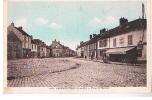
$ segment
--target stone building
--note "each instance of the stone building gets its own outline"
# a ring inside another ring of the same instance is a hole
[[[12,24],[8,26],[7,31],[8,41],[7,39],[8,43],[8,56],[10,60],[12,56],[12,58],[26,58],[30,57],[31,51],[31,42],[32,36],[31,36],[25,32],[22,28],[23,27],[15,27],[14,23],[10,23]],[[13,45],[15,45],[19,44],[19,47],[16,47],[16,49],[10,45],[13,43]],[[11,36],[15,37],[12,39],[10,39],[10,35]],[[11,51],[11,49],[12,47],[14,51]],[[19,51],[19,53],[16,52]],[[19,42],[20,40],[20,44]]]
[[[7,58],[10,59],[22,58],[22,43],[18,37],[13,33],[15,32],[11,32],[11,33],[7,35],[7,41],[8,39],[7,44]]]

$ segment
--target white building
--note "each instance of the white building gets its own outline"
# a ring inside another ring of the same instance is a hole
[[[136,59],[136,56],[138,60],[146,61],[146,31],[146,19],[138,19],[130,22],[129,23],[127,19],[123,18],[121,18],[120,21],[120,25],[117,27],[113,29],[106,31],[103,36],[102,35],[98,41],[98,46],[99,58],[103,58],[104,54],[106,54],[108,55],[110,60],[115,61],[123,61]],[[138,49],[138,45],[142,40],[143,48],[140,52]]]

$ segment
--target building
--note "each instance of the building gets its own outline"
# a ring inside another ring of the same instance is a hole
[[[49,57],[51,57],[51,50],[49,46],[46,46],[46,55],[47,59]]]
[[[147,33],[146,24],[146,19],[140,19],[140,18],[133,21],[128,22],[128,20],[124,18],[120,18],[120,24],[119,26],[112,29],[106,32],[104,36],[100,38],[99,43],[99,49],[102,51],[100,55],[104,55],[104,53],[108,56],[109,60],[113,61],[128,62],[135,62],[135,60],[142,61],[146,61],[146,43],[147,45],[146,38],[146,31]],[[138,47],[141,45],[142,45],[142,48]],[[103,42],[105,43],[102,43]]]
[[[80,50],[81,52],[81,56],[85,58],[97,59],[101,59],[102,60],[107,59],[112,61],[127,62],[131,62],[136,60],[141,61],[146,61],[146,43],[147,45],[146,38],[146,31],[147,33],[146,24],[147,24],[146,19],[141,19],[141,18],[128,22],[129,21],[125,18],[120,18],[119,22],[120,22],[119,26],[109,30],[104,29],[100,30],[100,34],[94,35],[93,38],[91,34],[90,36],[90,40],[87,41],[80,44],[81,45],[77,47],[78,56],[80,56]]]
[[[32,40],[31,43],[32,44],[31,49],[31,56],[32,58],[36,58],[38,53],[38,45],[37,45],[35,40]]]
[[[8,26],[7,31],[8,41],[7,39],[8,43],[8,57],[9,59],[14,58],[29,58],[31,53],[31,44],[32,36],[31,36],[24,31],[22,27],[15,27],[14,23],[10,23],[12,24]],[[11,40],[10,37],[13,36],[13,37]],[[16,46],[14,45],[16,45],[19,44],[19,46]],[[14,46],[15,46],[16,47],[12,47]],[[12,50],[14,51],[11,51]]]
[[[51,52],[51,56],[54,57],[71,57],[77,55],[74,53],[76,52],[72,50],[68,47],[63,45],[58,41],[56,41],[56,38],[53,42],[52,40],[52,44],[50,46]]]
[[[76,52],[76,56],[78,57],[82,57],[81,54],[81,48],[78,46],[77,45]]]
[[[53,40],[51,46],[50,44],[51,52],[51,56],[54,57],[62,57],[63,55],[63,47],[58,40],[57,42],[55,38],[54,42]]]
[[[42,58],[46,57],[47,53],[46,48],[47,46],[42,40],[38,39],[34,39],[32,40],[36,42],[35,43],[37,46],[37,57]]]
[[[20,39],[13,33],[15,32],[11,32],[11,33],[7,35],[7,41],[8,39],[7,46],[7,58],[10,59],[22,58],[22,43]]]

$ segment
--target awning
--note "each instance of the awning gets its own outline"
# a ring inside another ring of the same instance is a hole
[[[106,54],[126,54],[127,52],[128,51],[129,51],[135,48],[136,47],[126,47],[124,48],[116,48],[110,49],[106,51]]]

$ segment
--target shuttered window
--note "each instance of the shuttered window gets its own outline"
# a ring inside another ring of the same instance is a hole
[[[132,45],[133,43],[133,39],[132,38],[133,36],[132,35],[128,35],[128,45]]]

